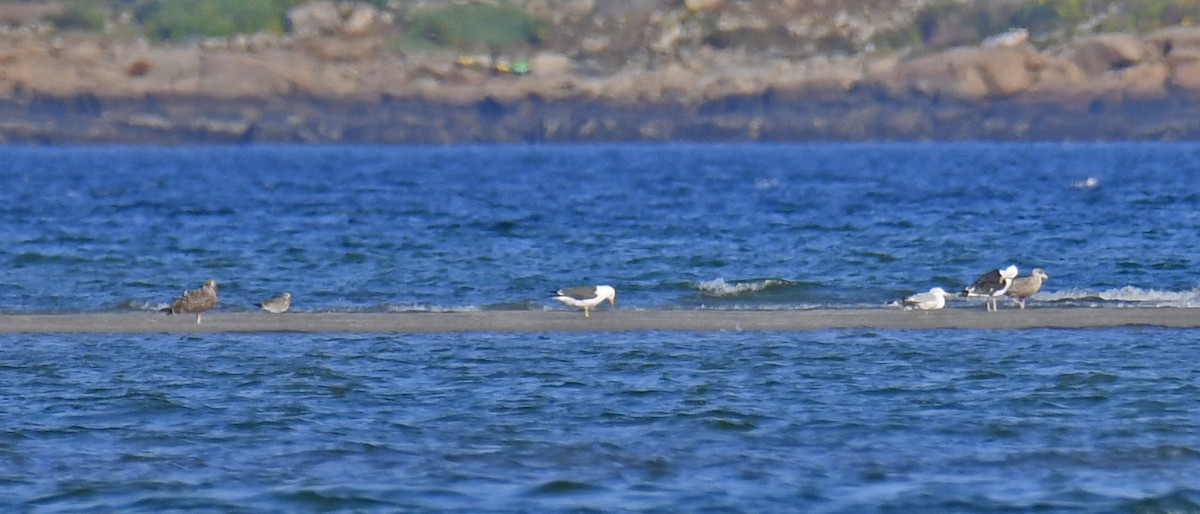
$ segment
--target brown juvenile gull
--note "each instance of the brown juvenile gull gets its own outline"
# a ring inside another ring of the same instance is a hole
[[[201,289],[187,290],[172,302],[168,308],[161,309],[169,314],[190,313],[196,313],[196,320],[197,324],[201,324],[201,317],[202,313],[214,307],[217,302],[217,283],[212,279],[207,279]]]
[[[289,292],[284,292],[278,297],[262,301],[259,305],[265,311],[276,314],[286,312],[290,307],[291,296]]]
[[[554,299],[571,306],[584,309],[585,317],[590,317],[590,309],[600,304],[607,299],[615,309],[615,289],[607,285],[595,285],[593,286],[580,286],[557,290],[554,294]]]
[[[918,293],[905,298],[901,303],[907,308],[921,310],[938,310],[944,308],[946,298],[949,294],[941,288],[936,287],[925,293]]]
[[[1013,280],[1006,292],[1007,296],[1013,298],[1019,305],[1021,309],[1025,309],[1025,300],[1038,292],[1043,282],[1049,278],[1047,274],[1040,268],[1034,268],[1029,277],[1020,277]]]
[[[996,311],[998,298],[1004,296],[1012,280],[1017,276],[1018,271],[1016,266],[1011,265],[1003,270],[994,270],[984,274],[962,291],[961,296],[985,298],[985,304],[988,312]]]

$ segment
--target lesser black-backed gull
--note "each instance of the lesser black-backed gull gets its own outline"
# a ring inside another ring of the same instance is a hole
[[[283,292],[280,296],[259,302],[259,306],[265,311],[276,314],[283,313],[289,310],[291,301],[291,296],[289,292]]]
[[[201,317],[202,313],[214,307],[217,302],[217,284],[214,279],[209,279],[204,282],[203,288],[198,289],[188,290],[183,293],[171,303],[169,307],[161,309],[169,314],[192,313],[196,313],[196,320],[197,324],[201,324]]]
[[[903,299],[902,304],[907,308],[921,310],[938,310],[944,308],[946,298],[949,294],[941,288],[935,287],[928,292],[915,294]]]
[[[1047,274],[1041,268],[1034,268],[1029,277],[1021,277],[1013,279],[1006,292],[1006,295],[1012,298],[1017,302],[1021,309],[1025,309],[1025,300],[1038,292],[1043,282],[1049,278]]]
[[[985,305],[989,312],[996,311],[998,298],[1004,295],[1012,281],[1018,273],[1017,266],[1010,265],[1003,270],[994,270],[984,274],[961,292],[962,296],[973,297],[985,297]]]
[[[590,317],[590,309],[600,304],[607,299],[615,309],[615,289],[607,285],[595,285],[591,286],[579,286],[557,290],[554,294],[554,299],[571,306],[584,309],[585,317]]]

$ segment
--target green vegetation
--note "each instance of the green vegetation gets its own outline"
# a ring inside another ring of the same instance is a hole
[[[1033,33],[1043,33],[1064,29],[1070,31],[1072,27],[1086,20],[1091,15],[1082,0],[1027,0],[1008,18],[999,20],[1007,23],[1011,26],[1020,26],[1028,29]]]
[[[916,19],[916,29],[920,37],[920,41],[926,45],[937,48],[974,44],[991,34],[1004,31],[1011,27],[1011,17],[1014,10],[1014,2],[995,2],[963,3],[952,0],[937,0],[920,12]]]
[[[931,0],[917,15],[915,24],[879,33],[870,46],[884,52],[915,47],[937,48],[977,44],[985,38],[1017,27],[1029,29],[1033,43],[1043,46],[1083,34],[1118,31],[1145,33],[1167,26],[1189,26],[1200,23],[1200,0]],[[115,28],[131,33],[142,33],[156,40],[179,41],[199,37],[220,37],[264,31],[279,34],[288,31],[286,11],[313,0],[58,0],[61,9],[44,20],[61,30],[100,32],[122,13],[133,13],[133,23]],[[397,50],[416,51],[447,49],[463,52],[483,51],[498,54],[544,44],[556,28],[535,17],[515,0],[357,0],[391,12],[397,18],[396,32],[389,36],[388,46]],[[705,23],[706,44],[720,48],[751,44],[747,38],[759,37],[769,47],[773,34],[760,34],[752,31],[724,32],[716,29],[716,12],[693,14],[695,23]],[[819,52],[857,52],[854,42],[833,37],[814,42]],[[556,34],[553,40],[560,45],[571,43],[573,34]],[[17,3],[38,4],[29,0],[0,0],[0,5]],[[674,2],[675,8],[681,8],[682,2]]]
[[[1167,26],[1183,25],[1187,26],[1194,25],[1200,18],[1200,0],[1178,0],[1153,2],[1149,0],[1134,2],[1128,8],[1127,16],[1122,19],[1110,20],[1114,23],[1103,23],[1100,29],[1108,31],[1122,30],[1139,31],[1153,30]]]
[[[136,27],[155,40],[178,41],[196,37],[225,37],[238,34],[250,34],[262,31],[279,34],[287,31],[287,10],[312,0],[65,0],[63,9],[48,20],[62,30],[103,31],[106,23],[122,11],[132,12]],[[358,0],[381,9],[393,8],[408,15],[402,45],[410,49],[452,48],[458,50],[487,50],[495,52],[525,45],[538,45],[547,38],[548,26],[521,8],[506,1],[455,5],[438,8],[422,9],[412,2],[391,2],[387,0]]]
[[[914,25],[908,27],[879,33],[872,41],[875,45],[875,52],[888,53],[907,48],[918,47],[922,42],[921,34]]]
[[[136,13],[147,34],[156,39],[179,40],[191,37],[213,37],[255,33],[261,31],[280,33],[284,32],[286,10],[299,2],[295,0],[149,0],[141,3]]]
[[[467,4],[426,11],[420,11],[413,14],[405,39],[413,47],[429,47],[450,48],[458,50],[485,50],[495,53],[522,45],[538,45],[545,39],[548,28],[545,23],[520,8],[504,2],[495,5],[483,4]]]
[[[65,4],[62,11],[47,20],[60,30],[74,30],[96,32],[104,30],[106,22],[106,13],[104,9],[97,7],[94,3],[80,0]]]

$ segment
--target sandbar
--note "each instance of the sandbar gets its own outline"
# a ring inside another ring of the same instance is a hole
[[[370,313],[294,312],[282,314],[251,312],[205,313],[202,324],[196,324],[194,316],[141,313],[15,314],[0,315],[0,333],[142,333],[267,332],[426,333],[451,332],[603,332],[642,331],[794,331],[851,328],[878,329],[1000,329],[1060,328],[1071,329],[1140,326],[1200,328],[1200,309],[1178,308],[1070,308],[1007,309],[990,313],[980,309],[948,309],[928,312],[886,309],[738,310],[600,310],[587,319],[580,313],[562,310],[540,311],[494,311]]]

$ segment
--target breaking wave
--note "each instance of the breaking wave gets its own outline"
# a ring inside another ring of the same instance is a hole
[[[492,311],[517,311],[548,310],[549,306],[535,302],[525,301],[523,302],[506,302],[478,305],[463,305],[447,306],[427,304],[405,304],[401,305],[389,304],[383,306],[382,312],[396,313],[415,312],[447,313]]]
[[[1153,289],[1146,289],[1134,286],[1123,286],[1125,287],[1100,290],[1080,289],[1076,288],[1058,291],[1039,293],[1031,298],[1035,301],[1072,304],[1086,304],[1093,305],[1103,303],[1113,303],[1128,304],[1141,307],[1180,307],[1185,308],[1200,307],[1200,288],[1184,291],[1169,291]]]
[[[420,312],[435,313],[477,312],[485,309],[476,306],[465,305],[459,306],[442,306],[423,304],[411,304],[401,305],[388,304],[380,306],[363,308],[357,312],[374,312],[397,313],[416,313]],[[340,312],[335,309],[328,312]],[[356,310],[349,310],[346,312],[356,312]]]
[[[687,284],[694,294],[680,299],[678,306],[683,308],[733,310],[783,310],[829,308],[865,307],[856,303],[847,304],[848,297],[841,291],[814,282],[794,281],[778,278],[759,278],[740,280],[727,280],[722,277],[707,281]]]
[[[156,301],[148,301],[133,299],[129,299],[118,304],[118,310],[147,311],[147,312],[154,311],[154,312],[169,308],[170,304],[169,302]]]
[[[694,286],[702,295],[718,297],[734,297],[749,293],[755,293],[778,287],[787,287],[795,285],[795,283],[784,279],[758,279],[743,281],[737,281],[727,282],[723,277],[699,283]]]

